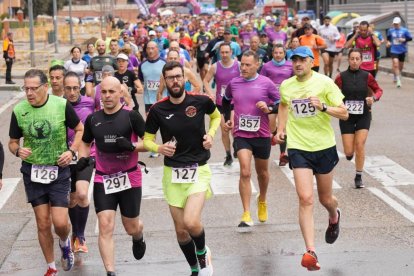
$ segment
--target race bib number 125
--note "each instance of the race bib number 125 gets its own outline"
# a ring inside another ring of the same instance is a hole
[[[316,115],[316,108],[312,105],[310,100],[308,99],[296,99],[291,102],[293,112],[295,116],[295,117],[299,118],[306,117],[311,117]]]

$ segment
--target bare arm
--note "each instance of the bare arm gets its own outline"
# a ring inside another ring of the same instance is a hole
[[[211,89],[210,82],[213,77],[214,77],[216,70],[216,66],[217,65],[213,64],[208,71],[203,81],[203,85],[206,92],[212,99],[215,99],[215,94]]]
[[[201,89],[201,85],[194,73],[190,70],[186,68],[184,68],[185,70],[184,69],[186,79],[190,82],[193,88],[192,91],[196,93],[200,93]]]
[[[157,101],[161,100],[163,97],[163,92],[165,88],[165,82],[163,76],[161,76],[160,79],[160,84],[157,90]]]

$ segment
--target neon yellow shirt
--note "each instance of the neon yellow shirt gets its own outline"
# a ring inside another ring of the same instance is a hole
[[[344,96],[336,85],[333,80],[326,76],[312,71],[312,77],[304,82],[299,82],[295,76],[283,81],[280,87],[281,103],[288,106],[288,119],[286,127],[287,141],[287,147],[291,149],[296,149],[313,152],[326,149],[332,147],[336,144],[334,132],[330,122],[331,116],[326,113],[319,111],[308,103],[306,99],[311,96],[315,96],[319,97],[320,101],[328,106],[336,107],[341,105]]]

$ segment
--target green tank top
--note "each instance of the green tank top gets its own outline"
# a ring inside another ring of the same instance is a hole
[[[31,149],[32,153],[25,161],[32,164],[41,165],[55,165],[60,155],[68,149],[67,144],[67,133],[65,121],[66,100],[62,98],[51,95],[49,95],[47,102],[41,107],[32,107],[27,100],[20,102],[14,109],[14,113],[17,119],[18,125],[22,131],[24,140],[23,142],[23,146]]]

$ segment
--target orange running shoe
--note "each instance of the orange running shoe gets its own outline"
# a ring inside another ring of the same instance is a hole
[[[314,251],[309,250],[305,253],[304,253],[302,258],[301,265],[306,268],[310,271],[315,271],[320,269],[320,266],[318,262],[318,259]]]
[[[88,253],[88,247],[87,247],[85,239],[84,239],[77,237],[76,237],[73,244],[74,244],[73,251],[75,253]]]

